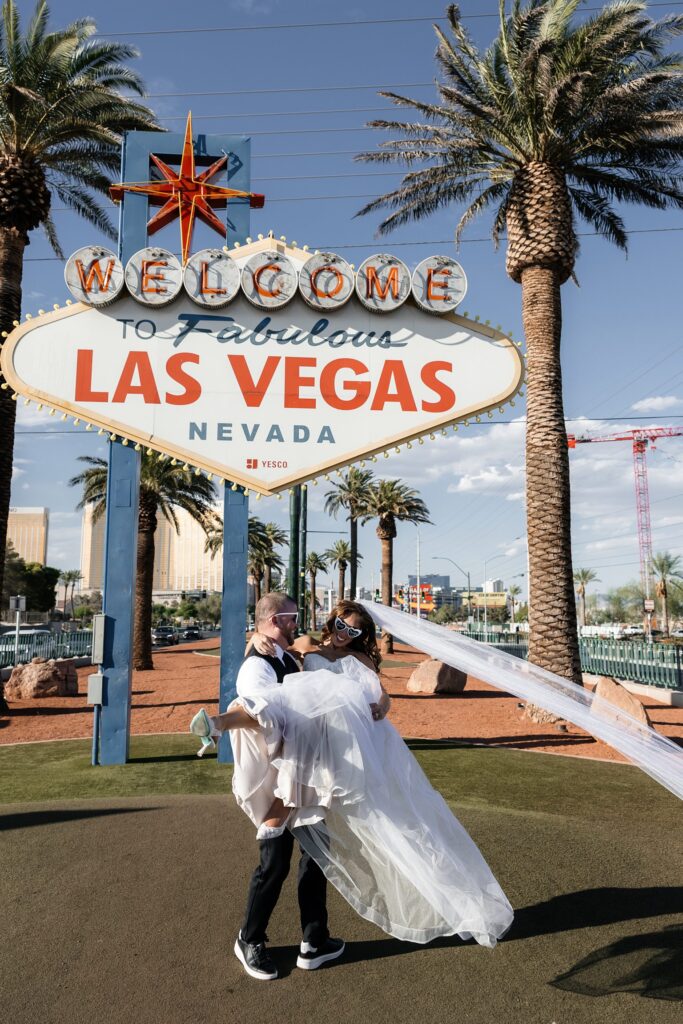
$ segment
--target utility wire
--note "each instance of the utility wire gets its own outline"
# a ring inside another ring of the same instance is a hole
[[[79,429],[62,429],[46,430],[16,430],[15,434],[35,435],[42,434],[69,434],[80,435],[84,432]],[[616,417],[606,416],[604,419],[611,422],[621,419],[630,422],[636,419],[642,419],[651,422],[654,420],[660,420],[683,419],[683,416],[624,417]],[[479,424],[470,423],[470,428],[475,428],[480,426],[489,427],[503,425],[522,424],[526,418],[520,417],[519,419],[511,420],[486,421]],[[564,422],[572,422],[584,419],[584,417],[576,417],[572,418],[566,418]],[[659,499],[663,501],[671,500],[670,498]],[[675,495],[671,497],[677,497],[681,495]]]
[[[99,38],[126,37],[141,37],[175,35],[232,33],[334,28],[380,26],[441,22],[446,20],[442,12],[433,16],[363,19],[318,22],[267,24],[240,26],[220,26],[202,27],[194,26],[163,29],[123,31],[104,33],[98,33]],[[491,12],[461,15],[461,21],[469,21],[499,18],[498,12]],[[648,3],[649,8],[670,8],[683,6],[683,3],[671,2],[667,3]],[[601,6],[581,8],[582,12],[597,12],[603,10]]]
[[[429,87],[437,84],[436,79],[430,82],[390,84],[362,85],[315,86],[271,89],[252,89],[217,91],[154,93],[146,93],[144,99],[159,98],[208,97],[254,95],[274,95],[320,92],[388,90]]]
[[[454,245],[453,238],[446,239],[423,241],[390,241],[386,239],[379,239],[369,242],[318,245],[308,247],[324,251],[335,251],[343,249],[376,248],[386,247],[391,248],[414,246]],[[683,226],[679,227],[640,229],[633,229],[625,232],[626,235],[634,235],[683,232]],[[23,262],[44,262],[57,261],[64,264],[65,260],[55,256],[49,257],[26,257]],[[460,240],[460,245],[487,242],[491,241],[490,236]],[[577,237],[604,237],[598,232],[577,232]],[[581,417],[585,419],[591,417]]]

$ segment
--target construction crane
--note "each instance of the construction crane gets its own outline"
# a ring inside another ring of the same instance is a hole
[[[646,454],[648,447],[655,449],[657,440],[663,437],[674,437],[683,436],[683,428],[671,427],[654,427],[624,431],[613,434],[598,436],[582,436],[568,435],[568,448],[573,449],[577,444],[628,441],[632,443],[634,467],[641,583],[646,601],[650,602],[652,591],[652,560],[653,556],[651,530],[649,493],[648,488]],[[646,604],[648,617],[652,609]]]

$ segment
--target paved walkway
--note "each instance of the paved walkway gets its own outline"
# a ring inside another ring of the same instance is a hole
[[[516,794],[520,779],[501,780],[497,806],[460,805],[455,810],[481,848],[516,909],[513,931],[492,951],[452,938],[422,948],[396,941],[356,916],[334,891],[329,900],[332,930],[349,942],[346,954],[338,964],[311,974],[295,969],[298,933],[294,878],[290,876],[270,928],[270,946],[283,977],[276,983],[257,983],[244,974],[231,952],[256,851],[252,827],[227,796],[190,796],[56,802],[0,807],[0,862],[3,866],[3,950],[0,962],[2,1018],[15,1024],[183,1024],[220,1021],[236,1024],[332,1022],[336,1024],[445,1024],[553,1024],[679,1024],[683,994],[683,888],[677,886],[683,864],[679,839],[667,838],[662,826],[676,801],[637,773],[624,774],[623,797],[631,811],[623,819],[612,794],[602,812],[600,781],[615,785],[614,769],[604,764],[581,773],[563,759],[561,776],[590,777],[601,810],[585,820],[564,813],[559,788],[557,813],[525,810]],[[641,816],[635,828],[631,812],[637,806]]]

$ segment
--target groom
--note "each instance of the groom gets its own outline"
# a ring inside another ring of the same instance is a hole
[[[259,841],[260,859],[251,879],[243,922],[234,947],[234,951],[249,976],[261,980],[277,979],[277,969],[266,948],[266,929],[290,868],[295,836],[288,828],[281,836]],[[296,603],[287,594],[272,592],[261,598],[255,609],[255,629],[271,638],[275,646],[275,656],[260,655],[253,647],[240,668],[236,683],[238,696],[249,698],[265,697],[281,684],[286,675],[299,671],[297,660],[286,651],[297,635],[298,612]],[[316,862],[302,849],[298,874],[298,898],[303,936],[297,961],[298,968],[313,970],[342,955],[345,947],[343,940],[330,938],[327,925],[326,878]]]

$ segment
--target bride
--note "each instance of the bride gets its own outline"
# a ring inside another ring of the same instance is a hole
[[[298,638],[292,649],[304,653],[303,672],[291,673],[263,699],[238,698],[223,715],[211,720],[204,711],[194,718],[205,724],[204,735],[230,728],[235,762],[233,789],[238,802],[259,829],[259,839],[278,835],[286,826],[357,913],[399,939],[423,944],[439,936],[458,935],[492,948],[512,924],[513,910],[476,844],[429,781],[395,728],[384,718],[391,703],[378,678],[380,660],[374,622],[366,610],[355,602],[339,601],[326,622],[319,647],[307,637]],[[261,656],[272,655],[269,638],[257,634],[253,641]]]

